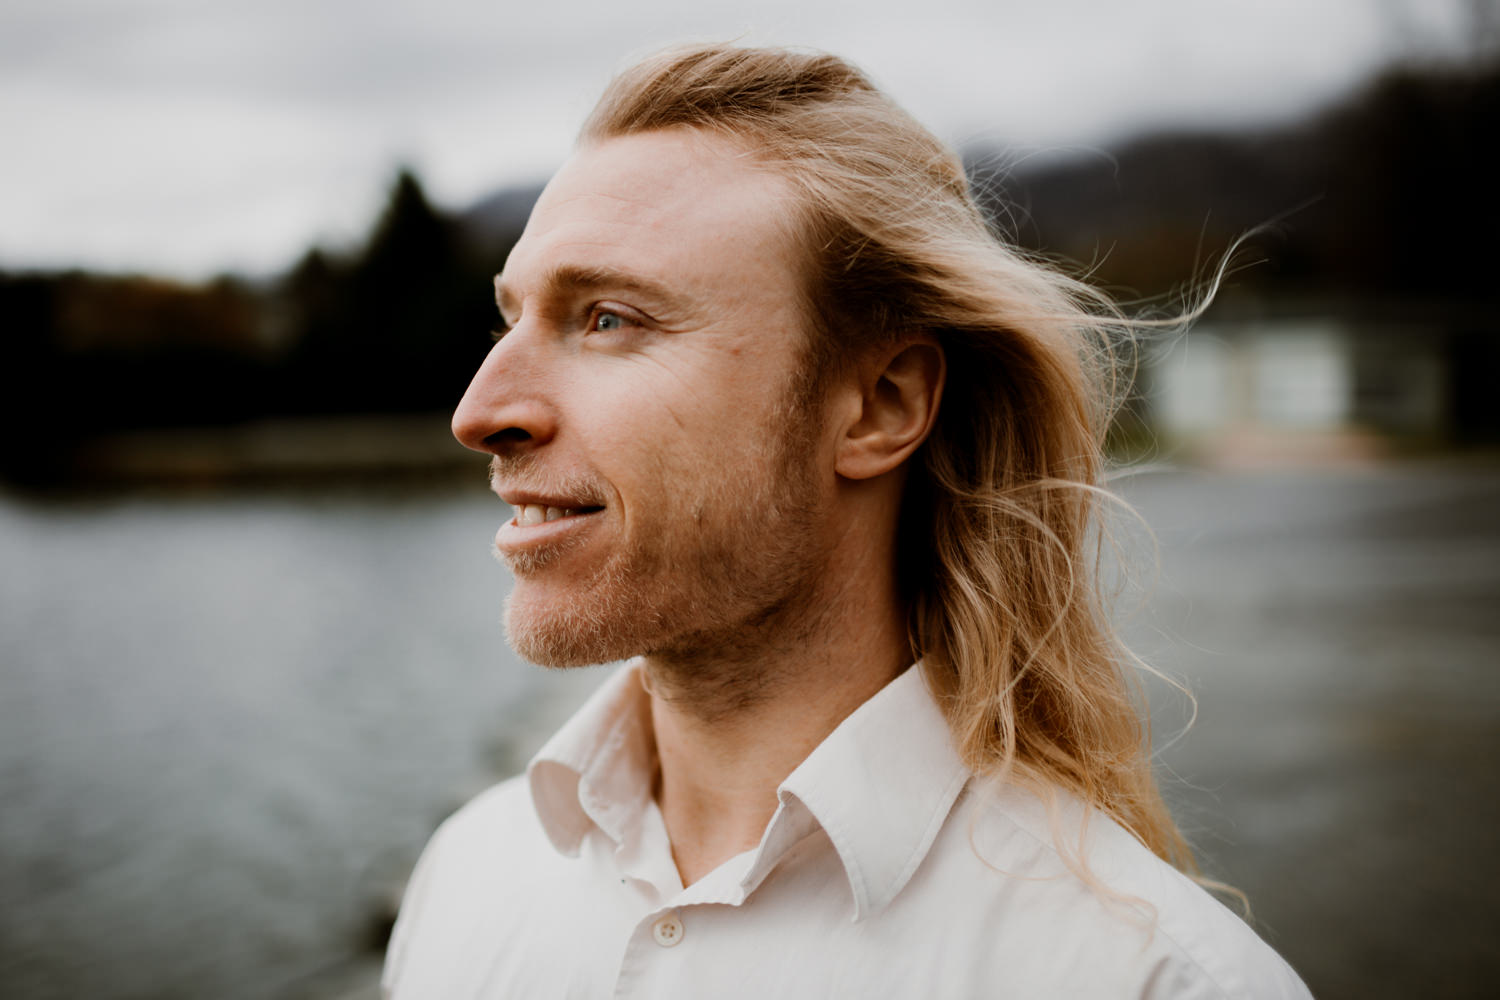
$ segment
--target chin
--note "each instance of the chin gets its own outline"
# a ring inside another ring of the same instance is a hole
[[[506,604],[505,625],[508,642],[521,657],[538,665],[551,668],[582,667],[626,659],[639,653],[640,638],[627,622],[639,626],[639,617],[633,623],[630,616],[612,614],[597,606],[582,606],[572,601],[536,601],[514,591]]]

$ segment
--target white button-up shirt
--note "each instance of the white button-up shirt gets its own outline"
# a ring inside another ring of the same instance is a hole
[[[502,783],[465,806],[436,832],[412,877],[388,952],[383,989],[396,1000],[479,998],[733,997],[1304,998],[1308,992],[1287,965],[1233,914],[1102,815],[1089,818],[1082,850],[1090,870],[1113,894],[1085,884],[1063,863],[1058,846],[1079,848],[1082,808],[1066,805],[1055,823],[1035,796],[971,782],[918,668],[908,670],[847,718],[778,788],[779,805],[758,846],[730,859],[691,886],[683,887],[652,792],[657,759],[638,665],[623,666],[533,760],[526,776]]]

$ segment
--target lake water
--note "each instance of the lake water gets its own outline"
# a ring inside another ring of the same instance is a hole
[[[0,502],[0,809],[0,993],[8,997],[242,997],[316,995],[367,971],[371,931],[438,818],[497,774],[511,771],[591,678],[550,674],[521,664],[505,646],[498,622],[507,578],[488,550],[503,507],[481,488],[440,492],[141,496],[47,504]]]
[[[601,675],[549,673],[520,663],[504,644],[498,617],[508,580],[488,549],[504,508],[479,486],[370,491],[356,488],[52,500],[0,499],[0,994],[11,999],[371,996],[381,920],[434,823],[476,789],[514,770]],[[1493,935],[1500,706],[1500,472],[1492,467],[1410,466],[1320,473],[1148,475],[1123,486],[1160,536],[1162,577],[1128,631],[1148,658],[1189,682],[1202,703],[1197,725],[1162,753],[1176,775],[1170,794],[1212,869],[1250,892],[1261,927],[1323,997],[1479,996],[1500,971]],[[1165,731],[1183,716],[1180,704],[1165,706]]]

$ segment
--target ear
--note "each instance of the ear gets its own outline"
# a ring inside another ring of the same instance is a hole
[[[838,442],[835,470],[841,477],[857,480],[872,479],[900,466],[927,437],[936,418],[946,374],[945,354],[935,339],[926,336],[900,341],[872,355],[859,370],[859,397],[857,414]]]

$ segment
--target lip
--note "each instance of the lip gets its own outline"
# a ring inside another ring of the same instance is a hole
[[[513,507],[528,505],[550,506],[565,509],[575,509],[602,506],[594,501],[577,497],[564,497],[559,495],[521,490],[501,490],[494,490],[501,500]]]
[[[587,531],[596,526],[604,508],[600,507],[553,520],[523,526],[519,524],[515,513],[501,525],[496,534],[495,545],[501,556],[518,555],[534,551]],[[529,495],[511,494],[504,498],[515,507],[521,504],[535,504],[567,508],[567,502],[553,498],[539,497],[534,499]]]

